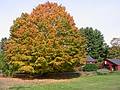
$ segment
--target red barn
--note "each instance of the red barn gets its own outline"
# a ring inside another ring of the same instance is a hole
[[[120,71],[120,60],[118,59],[108,59],[104,60],[104,67],[107,68],[112,71],[115,70],[116,70]]]

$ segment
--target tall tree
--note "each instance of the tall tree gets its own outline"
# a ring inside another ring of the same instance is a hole
[[[92,28],[86,27],[88,28],[81,28],[80,31],[86,38],[87,40],[87,49],[88,55],[89,55],[94,58],[100,60],[101,60],[107,57],[108,50],[108,46],[107,45],[104,41],[104,38],[100,31],[96,29],[95,30]]]
[[[120,38],[113,38],[111,41],[111,45],[114,46],[120,46]]]
[[[115,59],[120,59],[120,38],[113,38],[111,41],[111,45],[112,45],[109,49],[109,51],[108,58]]]
[[[120,46],[113,46],[109,48],[109,51],[108,58],[113,59],[120,59]]]
[[[86,49],[85,51],[86,45],[86,39],[80,34],[78,29],[75,26],[75,24],[72,16],[65,11],[65,7],[61,7],[63,6],[56,4],[58,3],[54,3],[46,2],[48,3],[38,5],[32,12],[30,15],[26,13],[21,15],[21,17],[17,18],[14,22],[13,26],[11,28],[10,32],[11,34],[9,39],[7,42],[5,51],[7,59],[7,62],[15,68],[16,68],[16,71],[31,73],[37,73],[56,72],[60,72],[69,71],[73,70],[76,65],[80,64],[84,64],[86,61]]]

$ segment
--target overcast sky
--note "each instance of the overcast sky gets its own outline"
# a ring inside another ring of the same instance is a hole
[[[108,43],[106,44],[110,44],[111,39],[114,37],[120,37],[120,0],[49,0],[51,2],[56,2],[59,4],[61,4],[66,7],[66,9],[73,17],[75,21],[77,27],[81,28],[82,27],[92,27],[101,31],[104,36],[105,40]],[[47,2],[48,0],[1,0],[0,3],[0,39],[3,37],[9,37],[10,31],[9,33],[10,27],[15,19],[20,16],[22,12],[25,12],[30,13],[32,10],[34,8],[39,4]]]

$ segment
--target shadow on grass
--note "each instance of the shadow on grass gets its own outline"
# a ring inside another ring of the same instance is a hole
[[[31,79],[29,80],[34,79],[70,79],[80,77],[80,73],[78,72],[64,72],[62,73],[49,73],[41,75],[37,74],[36,75],[22,74],[17,74],[13,77],[16,78],[20,78],[25,80],[26,79]]]

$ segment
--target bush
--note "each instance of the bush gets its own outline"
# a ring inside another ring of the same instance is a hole
[[[2,52],[0,52],[0,70],[2,70],[3,64],[3,59],[4,57]]]
[[[99,68],[94,64],[87,64],[83,67],[83,71],[95,71]]]
[[[100,75],[105,75],[110,73],[111,72],[107,69],[99,69],[98,71],[97,69],[97,74]]]
[[[12,75],[14,70],[13,66],[12,66],[8,64],[7,63],[5,59],[5,57],[4,52],[0,52],[0,69],[2,74],[6,76],[11,76]]]
[[[96,64],[98,68],[98,69],[102,69],[103,67],[102,63],[103,65],[103,62],[97,62]]]

